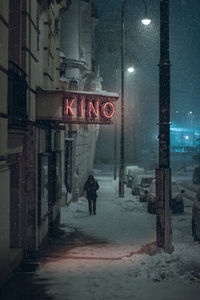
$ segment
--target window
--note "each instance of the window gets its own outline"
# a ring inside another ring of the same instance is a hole
[[[69,90],[78,90],[78,81],[76,80],[70,80],[69,85]]]
[[[42,153],[38,154],[38,225],[39,225],[45,221],[48,216],[48,154],[40,154]]]
[[[26,74],[18,65],[11,61],[9,61],[8,78],[8,106],[9,124],[10,126],[14,125],[15,126],[24,126],[26,125],[27,115],[27,89]]]

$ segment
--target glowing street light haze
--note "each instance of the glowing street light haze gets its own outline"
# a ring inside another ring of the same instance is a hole
[[[134,67],[130,67],[127,69],[129,73],[133,73],[135,71]]]
[[[151,20],[145,17],[145,18],[140,21],[143,23],[143,25],[148,26],[151,22]]]

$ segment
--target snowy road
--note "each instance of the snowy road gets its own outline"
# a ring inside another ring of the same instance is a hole
[[[137,197],[132,196],[129,188],[125,192],[125,198],[120,200],[117,196],[118,186],[108,177],[99,177],[98,180],[101,187],[99,191],[96,216],[89,216],[86,198],[81,198],[78,203],[71,203],[70,207],[62,209],[62,229],[72,242],[63,247],[57,246],[54,252],[55,256],[47,257],[41,264],[37,274],[38,280],[44,279],[48,285],[48,295],[57,300],[66,299],[72,300],[87,299],[91,300],[112,299],[131,299],[146,300],[152,298],[160,300],[168,299],[181,300],[186,299],[199,300],[200,288],[200,251],[199,244],[193,242],[190,229],[191,215],[187,212],[183,215],[173,217],[174,237],[174,251],[172,255],[160,252],[156,254],[154,245],[155,237],[155,216],[146,213],[146,204],[138,201]]]
[[[142,245],[153,242],[155,239],[155,216],[144,213],[145,209],[130,193],[129,188],[127,191],[127,197],[121,201],[116,195],[117,187],[113,182],[110,177],[105,177],[103,178],[97,178],[101,188],[98,193],[97,204],[97,216],[89,216],[88,213],[87,201],[84,197],[79,200],[79,203],[72,203],[69,209],[63,209],[62,214],[62,223],[70,224],[70,226],[78,228],[82,231],[98,239],[106,241],[108,245],[104,245],[103,249],[96,249],[92,255],[96,255],[108,257],[120,257],[128,255],[131,252],[139,250]],[[73,250],[73,253],[81,254],[83,256],[85,252],[88,256],[88,249],[83,249],[81,248],[79,253],[79,249]]]
[[[132,300],[147,300],[151,299],[160,300],[199,300],[200,290],[200,244],[193,241],[191,234],[191,206],[184,214],[173,216],[173,240],[174,250],[171,255],[156,251],[155,244],[155,215],[148,214],[146,210],[146,203],[140,203],[137,198],[131,195],[130,189],[125,189],[125,199],[118,199],[118,184],[108,176],[97,178],[100,185],[97,202],[97,215],[89,216],[87,200],[83,197],[76,203],[71,203],[69,207],[62,208],[60,235],[50,245],[43,257],[36,262],[40,265],[34,274],[27,273],[17,274],[17,279],[24,287],[19,292],[17,297],[15,292],[9,297],[4,296],[1,300],[41,300],[45,299],[54,300]],[[14,287],[13,292],[16,284],[12,283]],[[7,290],[11,289],[8,285]]]

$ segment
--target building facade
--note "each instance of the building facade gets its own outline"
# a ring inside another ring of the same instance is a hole
[[[97,23],[97,13],[93,2],[86,0],[73,0],[69,9],[62,14],[61,23],[61,86],[63,90],[95,91],[96,92],[101,91],[101,79],[98,73],[98,70],[95,65],[94,44],[94,30]],[[67,169],[69,158],[69,151],[73,156],[72,177],[66,172],[66,184],[68,196],[68,199],[76,200],[78,196],[83,193],[83,184],[86,180],[88,174],[93,172],[93,164],[97,137],[99,129],[99,125],[73,125],[70,130],[66,126],[65,139],[65,149],[68,149],[65,160]]]
[[[76,0],[42,0],[1,0],[0,11],[0,88],[1,92],[0,105],[0,271],[0,285],[20,262],[24,258],[37,255],[38,251],[48,243],[49,237],[53,235],[60,219],[60,203],[65,204],[71,200],[77,200],[83,191],[83,185],[89,174],[93,172],[93,164],[96,141],[98,134],[98,125],[76,124],[65,124],[48,120],[38,120],[38,111],[40,111],[40,100],[37,95],[47,91],[53,92],[63,90],[101,91],[101,81],[94,63],[94,47],[93,42],[94,28],[97,21],[96,11],[92,1]]]

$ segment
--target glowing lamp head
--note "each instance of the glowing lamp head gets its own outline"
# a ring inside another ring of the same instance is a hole
[[[129,73],[133,73],[135,71],[134,67],[129,67],[128,70]]]
[[[187,136],[185,136],[185,139],[188,140],[190,138]]]
[[[146,17],[140,21],[144,24],[142,25],[148,26],[151,22],[151,20],[149,18]]]

